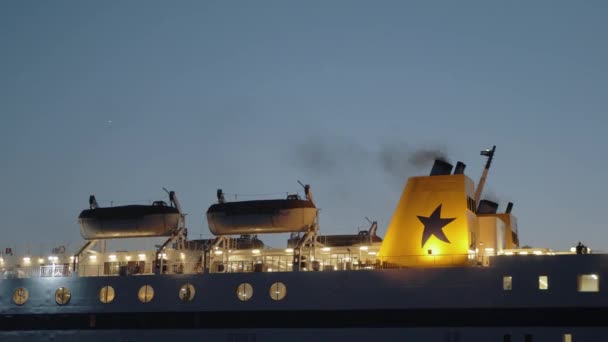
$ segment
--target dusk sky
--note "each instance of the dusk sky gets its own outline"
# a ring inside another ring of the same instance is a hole
[[[366,216],[379,221],[379,234],[384,234],[407,177],[428,173],[432,163],[408,163],[417,150],[441,150],[453,164],[460,159],[467,164],[467,173],[476,183],[484,165],[479,150],[498,145],[487,185],[487,198],[500,201],[500,210],[513,200],[522,244],[563,250],[581,241],[596,250],[608,251],[607,158],[608,100],[608,1],[84,1],[18,1],[0,1],[0,182],[1,247],[47,244],[81,244],[77,215],[88,206],[88,195],[95,194],[103,206],[167,199],[162,186],[175,190],[187,214],[190,237],[210,237],[204,214],[220,188],[238,198],[283,197],[286,192],[303,192],[296,180],[310,183],[320,212],[322,233],[348,233],[367,228]],[[275,247],[285,247],[287,236],[262,238]]]

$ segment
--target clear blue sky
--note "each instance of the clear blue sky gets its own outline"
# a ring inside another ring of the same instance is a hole
[[[514,201],[522,243],[564,250],[580,240],[597,249],[608,250],[606,201],[608,78],[608,1],[337,1],[0,1],[0,177],[1,185],[0,208],[2,244],[80,241],[77,218],[92,193],[104,203],[165,198],[162,185],[175,190],[187,212],[191,235],[209,234],[203,214],[221,186],[227,193],[262,194],[300,191],[296,179],[311,183],[318,205],[322,208],[321,225],[323,232],[345,233],[366,225],[364,216],[378,220],[383,234],[401,192],[400,184],[409,176],[427,173],[427,168],[404,168],[401,180],[385,170],[376,155],[403,145],[403,159],[418,148],[442,148],[453,162],[463,160],[472,179],[478,180],[483,163],[478,150],[496,144],[499,150],[488,183],[489,196],[502,202]],[[326,152],[319,160],[305,156],[317,148]]]

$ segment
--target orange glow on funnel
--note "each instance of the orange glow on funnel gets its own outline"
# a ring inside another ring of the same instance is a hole
[[[476,226],[476,216],[470,209],[470,203],[474,190],[474,183],[464,174],[435,176],[415,177],[409,179],[389,225],[382,245],[378,254],[378,260],[389,265],[404,266],[439,266],[462,265],[468,262],[468,252],[475,238]]]

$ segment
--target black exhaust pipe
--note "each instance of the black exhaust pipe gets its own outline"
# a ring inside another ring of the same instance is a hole
[[[464,174],[464,171],[467,165],[460,161],[458,161],[454,170],[454,174]]]
[[[443,160],[437,159],[435,161],[431,171],[430,176],[446,175],[450,175],[453,167],[453,165]]]
[[[485,200],[481,200],[479,204],[477,213],[480,214],[496,214],[497,212],[498,207],[498,203],[483,199]]]
[[[510,214],[513,208],[513,203],[511,202],[509,202],[506,209],[505,213]]]

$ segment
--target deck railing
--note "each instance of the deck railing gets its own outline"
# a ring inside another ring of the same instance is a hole
[[[300,271],[351,271],[424,267],[440,267],[471,266],[477,264],[477,260],[470,255],[465,254],[453,255],[419,255],[388,257],[369,257],[361,258],[356,255],[344,254],[332,257],[330,255],[304,260],[300,266]],[[251,259],[224,259],[214,260],[209,267],[208,273],[246,273],[269,272],[289,272],[293,271],[292,257],[283,255],[265,255]],[[117,263],[96,265],[82,264],[77,266],[77,276],[130,276],[155,274],[154,262],[147,262],[134,267]],[[64,277],[76,275],[72,269],[72,265],[46,265],[40,266],[7,268],[0,270],[0,278]],[[163,260],[159,274],[201,274],[206,272],[200,262],[188,262]]]
[[[5,279],[16,278],[23,278],[46,277],[68,277],[72,275],[72,271],[70,265],[45,265],[41,266],[37,266],[15,267],[5,268],[0,271],[0,277]]]

